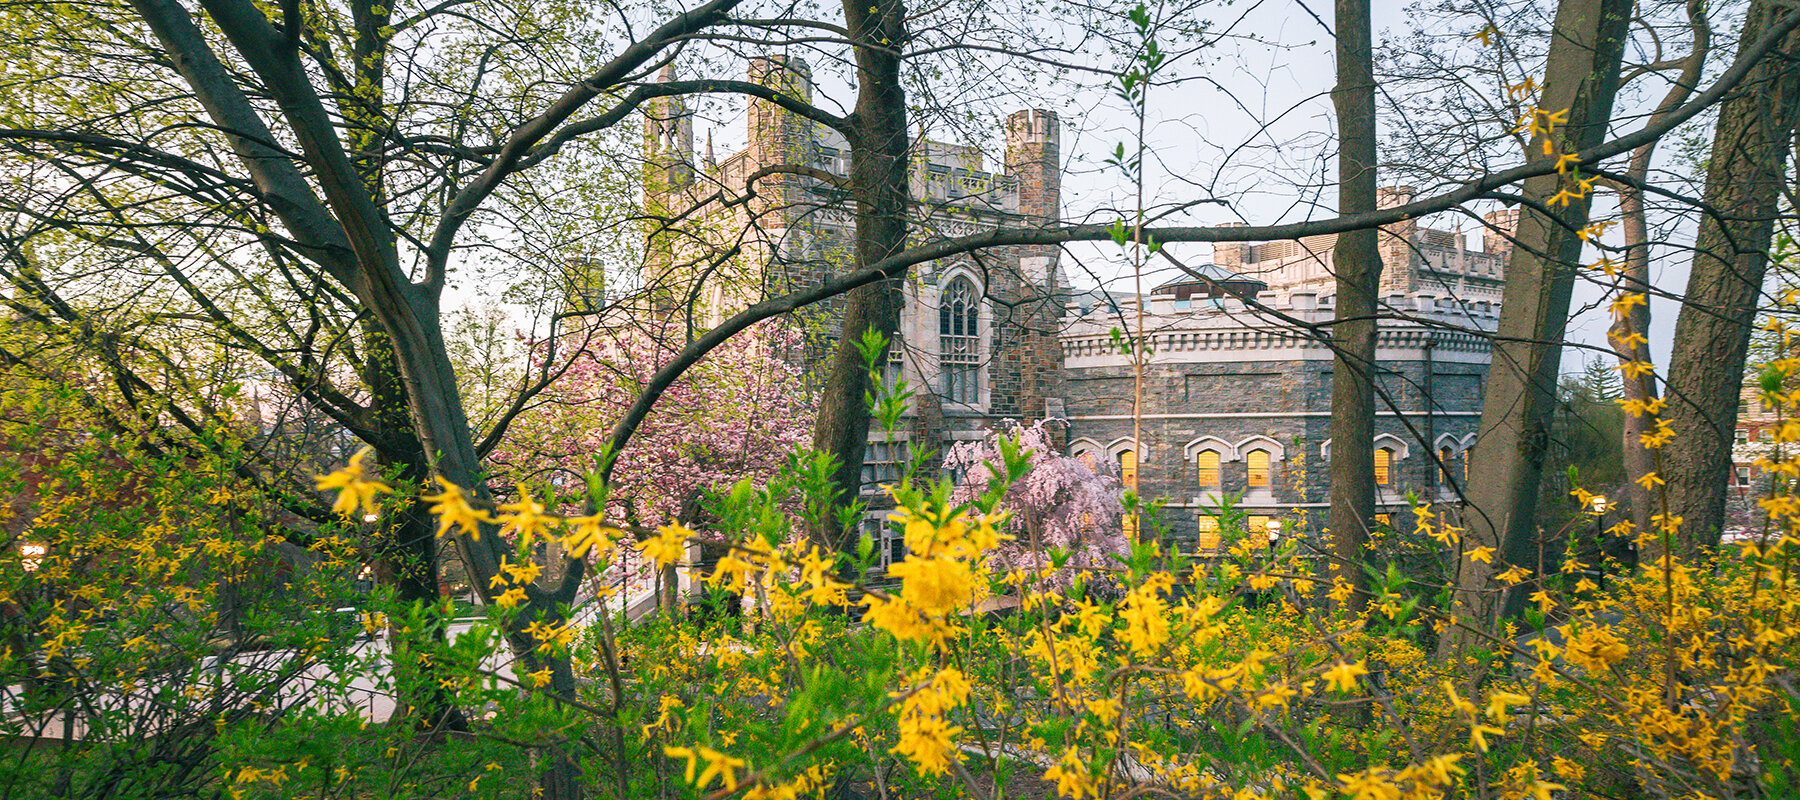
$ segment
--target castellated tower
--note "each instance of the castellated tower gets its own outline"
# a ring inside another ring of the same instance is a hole
[[[1417,221],[1410,219],[1382,227],[1378,236],[1378,249],[1383,266],[1380,282],[1381,292],[1389,294],[1412,292],[1418,288],[1415,239],[1419,229]],[[1415,198],[1416,190],[1411,186],[1385,186],[1377,189],[1376,205],[1378,209],[1394,208],[1408,204]]]
[[[1060,125],[1056,114],[1050,110],[1033,109],[1015,112],[1008,117],[1006,124],[1006,171],[1019,181],[1018,214],[1039,221],[1052,221],[1060,217]]]
[[[691,112],[682,97],[677,96],[652,99],[645,104],[645,178],[647,195],[677,194],[691,187],[694,181],[694,141]],[[664,66],[659,76],[661,83],[674,81],[673,64]],[[666,207],[669,201],[665,199],[660,205]]]
[[[855,267],[855,203],[847,191],[853,146],[841,132],[758,98],[748,101],[744,148],[695,162],[689,112],[678,98],[646,103],[646,211],[673,219],[675,227],[658,232],[647,253],[646,276],[667,276],[666,303],[694,302],[701,325],[712,325],[758,301],[818,285]],[[942,451],[1009,420],[1062,414],[1061,403],[1047,403],[1060,379],[1061,349],[1057,342],[1063,296],[1055,246],[1016,246],[988,249],[917,265],[907,277],[898,335],[883,373],[904,377],[917,392],[899,432],[878,434],[869,446],[865,492],[879,498],[878,484],[891,482],[911,451]],[[913,243],[965,236],[999,228],[1031,229],[1060,219],[1060,130],[1056,113],[1028,109],[1006,117],[1004,167],[989,171],[978,143],[917,140],[910,155],[909,189],[915,202],[909,224]],[[835,297],[787,316],[803,340],[788,356],[811,366],[835,349],[844,302]],[[808,104],[816,91],[807,62],[793,56],[767,55],[749,60],[746,79]]]
[[[1498,256],[1509,255],[1512,248],[1512,237],[1515,236],[1520,214],[1519,208],[1495,210],[1482,216],[1486,224],[1483,233],[1484,252]]]
[[[749,150],[746,154],[753,162],[764,165],[807,163],[809,148],[815,137],[812,122],[781,108],[768,100],[751,99],[748,111],[748,132]],[[803,103],[811,103],[813,95],[813,86],[810,67],[804,59],[782,55],[772,55],[750,59],[747,78],[749,82],[774,89]]]

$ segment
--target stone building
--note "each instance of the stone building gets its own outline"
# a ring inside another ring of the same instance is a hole
[[[1334,236],[1299,241],[1217,245],[1214,264],[1199,277],[1172,282],[1151,291],[1144,309],[1147,344],[1141,442],[1134,440],[1132,364],[1112,332],[1134,330],[1138,298],[1122,298],[1073,308],[1063,330],[1062,396],[1066,401],[1071,453],[1097,464],[1104,461],[1137,482],[1142,497],[1167,499],[1163,520],[1177,544],[1206,552],[1230,544],[1220,538],[1220,511],[1233,498],[1249,531],[1301,533],[1320,529],[1327,508],[1332,350],[1319,338],[1335,312],[1330,257]],[[1466,474],[1468,453],[1475,440],[1491,346],[1486,334],[1496,328],[1501,280],[1514,212],[1495,212],[1483,251],[1469,251],[1460,234],[1406,224],[1383,229],[1383,303],[1393,318],[1380,322],[1377,344],[1376,484],[1379,513],[1390,525],[1407,525],[1408,493],[1428,501],[1453,501]],[[1404,202],[1410,189],[1383,190],[1385,202]]]
[[[697,155],[691,115],[678,97],[653,101],[645,126],[648,213],[680,222],[653,229],[642,281],[651,294],[666,292],[668,313],[698,305],[698,324],[706,327],[759,300],[816,285],[852,263],[854,218],[846,193],[834,183],[850,175],[850,146],[842,133],[757,98],[749,102],[747,147],[717,159],[709,137]],[[1010,247],[917,266],[906,279],[904,310],[887,369],[890,376],[902,375],[917,394],[900,432],[874,432],[866,454],[864,493],[874,495],[880,484],[892,481],[915,449],[940,452],[956,441],[978,438],[1005,419],[1041,419],[1058,373],[1057,328],[1060,322],[1058,251],[1055,247]],[[1049,223],[1060,213],[1059,121],[1053,111],[1023,110],[1005,119],[1003,163],[990,167],[981,148],[915,138],[909,186],[915,201],[910,223],[920,239],[965,235],[1002,226],[1015,228]],[[748,79],[810,101],[812,89],[809,67],[799,58],[774,56],[752,60]],[[799,316],[809,341],[803,358],[816,362],[835,345],[841,305],[824,302]]]
[[[1293,325],[1325,322],[1334,311],[1330,257],[1334,236],[1295,241],[1217,245],[1210,280],[1183,280],[1157,288],[1147,298],[1151,346],[1142,443],[1133,442],[1131,367],[1111,334],[1136,312],[1136,298],[1071,302],[1051,247],[1013,247],[918,266],[907,278],[899,339],[887,367],[919,392],[898,433],[874,432],[866,456],[864,493],[894,479],[911,453],[980,437],[1004,420],[1067,417],[1070,452],[1135,473],[1141,495],[1168,498],[1166,519],[1177,542],[1207,550],[1219,545],[1214,508],[1232,494],[1260,530],[1272,521],[1301,528],[1326,507],[1331,349]],[[669,314],[698,308],[696,323],[705,327],[763,298],[818,284],[851,262],[854,219],[839,181],[849,176],[850,147],[841,133],[759,99],[749,101],[746,147],[719,159],[709,138],[696,154],[691,114],[678,97],[649,103],[645,130],[647,210],[679,224],[654,226],[642,280],[652,294],[666,286]],[[1379,336],[1378,477],[1383,514],[1401,513],[1409,490],[1428,498],[1451,498],[1473,440],[1489,352],[1484,332],[1494,329],[1514,212],[1488,214],[1482,250],[1470,250],[1462,234],[1403,223],[1383,229],[1384,300],[1400,317],[1382,322]],[[1060,205],[1059,122],[1052,112],[1026,109],[1007,117],[1002,163],[990,168],[980,147],[915,138],[909,187],[915,200],[911,224],[920,240],[1053,222]],[[812,75],[800,58],[773,56],[751,61],[748,79],[810,101]],[[802,317],[811,344],[800,358],[818,359],[832,346],[840,306],[821,304]],[[1383,189],[1383,203],[1406,203],[1412,189]]]

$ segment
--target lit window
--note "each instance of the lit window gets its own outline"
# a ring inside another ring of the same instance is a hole
[[[1391,479],[1391,464],[1393,451],[1387,448],[1377,448],[1374,452],[1374,477],[1376,486],[1389,486]]]
[[[1220,488],[1222,484],[1220,466],[1220,454],[1215,451],[1208,450],[1197,453],[1196,462],[1199,488],[1203,490]]]
[[[1137,487],[1137,475],[1138,457],[1134,450],[1120,451],[1118,458],[1119,471],[1123,485],[1127,490],[1136,491]],[[1135,541],[1138,533],[1138,520],[1136,515],[1128,513],[1123,516],[1122,527],[1124,534],[1128,540]]]
[[[954,278],[942,294],[939,310],[940,365],[945,399],[952,403],[973,404],[980,402],[980,343],[978,294],[973,283],[965,277]]]
[[[1440,464],[1439,469],[1440,481],[1443,485],[1447,486],[1451,484],[1453,475],[1452,466],[1454,455],[1453,451],[1449,446],[1440,447],[1439,454]]]
[[[1074,456],[1075,460],[1084,466],[1091,472],[1097,473],[1097,463],[1094,451],[1089,450],[1078,453]]]
[[[1253,515],[1248,518],[1247,527],[1247,541],[1254,547],[1267,547],[1269,539],[1272,517],[1264,515]]]
[[[1246,454],[1248,477],[1247,485],[1251,488],[1266,488],[1270,486],[1270,454],[1267,450],[1253,450]]]
[[[1203,515],[1198,518],[1198,533],[1196,543],[1198,549],[1202,551],[1217,551],[1220,546],[1220,524],[1218,518],[1213,516]]]

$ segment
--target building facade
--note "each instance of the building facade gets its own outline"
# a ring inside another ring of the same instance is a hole
[[[653,227],[642,283],[668,289],[667,314],[698,306],[700,326],[708,326],[760,300],[817,285],[853,263],[854,214],[840,183],[850,175],[850,146],[841,133],[758,98],[750,101],[746,148],[717,159],[710,141],[696,154],[691,115],[678,98],[654,102],[645,120],[647,206]],[[940,452],[956,442],[979,438],[1006,419],[1041,419],[1058,376],[1057,330],[1063,314],[1056,247],[1009,247],[916,266],[904,280],[905,304],[887,367],[888,377],[903,376],[916,395],[900,431],[873,431],[864,472],[866,495],[896,478],[913,451]],[[908,184],[914,200],[909,224],[921,240],[1051,223],[1060,212],[1060,126],[1054,112],[1024,109],[1005,119],[1003,163],[990,167],[981,148],[916,138]],[[808,65],[798,58],[775,56],[751,60],[748,79],[809,101],[813,90]],[[834,347],[842,307],[827,301],[802,313],[807,352],[798,356],[816,364]]]
[[[1243,533],[1256,537],[1317,532],[1329,507],[1330,411],[1333,353],[1325,338],[1335,309],[1332,257],[1334,235],[1294,241],[1216,244],[1214,265],[1151,292],[1144,304],[1146,349],[1141,424],[1134,424],[1134,361],[1113,333],[1135,330],[1139,299],[1127,297],[1073,308],[1062,331],[1062,380],[1072,453],[1096,465],[1105,463],[1136,484],[1141,496],[1165,500],[1163,521],[1176,544],[1206,553],[1230,545],[1224,508],[1236,508]],[[1381,229],[1383,311],[1377,337],[1375,460],[1378,520],[1410,526],[1409,495],[1427,502],[1456,502],[1476,435],[1506,265],[1517,211],[1488,213],[1482,251],[1470,250],[1462,233],[1430,229],[1411,221]],[[1414,192],[1406,186],[1381,189],[1382,205],[1406,204]]]
[[[1217,245],[1212,280],[1177,281],[1145,298],[1149,345],[1141,437],[1134,437],[1132,366],[1112,334],[1136,313],[1136,297],[1073,303],[1059,270],[1055,247],[1012,247],[919,266],[906,278],[904,312],[887,371],[904,376],[917,395],[899,432],[874,432],[866,454],[865,494],[894,479],[912,453],[974,439],[1008,419],[1066,418],[1069,452],[1134,478],[1142,496],[1165,498],[1170,535],[1185,548],[1218,548],[1218,507],[1232,497],[1256,527],[1312,530],[1326,505],[1332,351],[1294,324],[1323,323],[1333,316],[1331,236],[1297,241]],[[704,326],[764,298],[815,285],[851,264],[854,219],[839,181],[849,178],[850,149],[842,134],[759,99],[750,102],[746,148],[716,159],[710,141],[696,154],[691,115],[677,98],[652,103],[645,128],[647,203],[651,217],[684,222],[655,226],[644,270],[644,285],[681,287],[669,310],[697,308]],[[1404,513],[1407,491],[1428,499],[1454,498],[1474,439],[1485,375],[1515,211],[1488,214],[1482,250],[1470,249],[1463,234],[1403,223],[1382,230],[1383,293],[1396,318],[1383,321],[1378,338],[1377,482],[1383,514]],[[1060,206],[1059,122],[1049,111],[1025,110],[1006,119],[1003,163],[990,170],[980,148],[916,138],[909,186],[914,198],[912,226],[920,240],[1055,222]],[[811,74],[799,58],[753,59],[748,79],[810,100]],[[802,358],[818,359],[832,346],[839,309],[827,303],[802,319],[812,343]],[[1405,203],[1410,188],[1383,189],[1383,203]]]

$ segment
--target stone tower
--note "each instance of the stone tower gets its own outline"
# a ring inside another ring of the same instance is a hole
[[[1060,212],[1060,125],[1056,114],[1048,109],[1019,110],[1008,117],[1006,125],[1006,171],[1019,180],[1019,214],[1040,221],[1056,220]]]
[[[691,112],[682,97],[655,98],[645,103],[645,123],[646,193],[651,195],[680,193],[694,185],[694,141]],[[672,82],[674,78],[673,64],[664,66],[659,76],[661,82]]]

